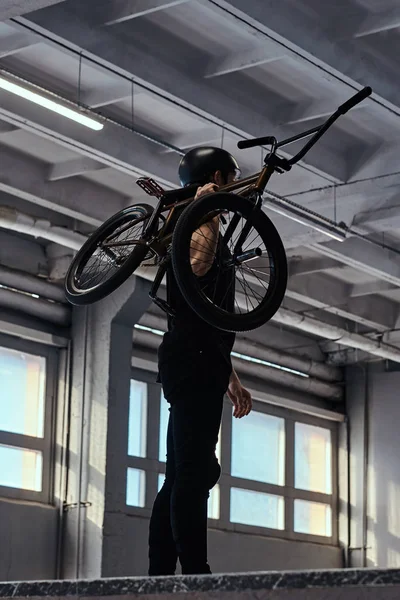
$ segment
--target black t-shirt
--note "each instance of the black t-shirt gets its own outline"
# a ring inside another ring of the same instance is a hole
[[[164,389],[164,394],[167,399],[185,385],[202,385],[222,388],[225,392],[228,385],[232,367],[230,355],[235,341],[235,333],[227,332],[212,326],[197,315],[183,298],[171,267],[167,270],[167,301],[175,311],[175,318],[168,317],[168,331],[165,335],[158,351],[159,367],[159,379]],[[215,258],[212,266],[205,276],[199,278],[201,288],[216,305],[233,312],[234,306],[234,269],[222,266],[223,260],[230,257],[229,250],[223,245],[221,236],[219,236]]]

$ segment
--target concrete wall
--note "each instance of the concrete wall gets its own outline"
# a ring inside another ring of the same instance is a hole
[[[56,577],[58,518],[58,510],[53,507],[26,502],[0,499],[0,581],[8,581],[42,579],[51,579]]]
[[[209,560],[213,573],[234,573],[258,571],[339,568],[343,567],[342,550],[337,547],[294,541],[289,541],[242,533],[227,532],[208,527],[208,550]],[[147,574],[148,565],[147,554],[147,542],[149,519],[123,514],[108,514],[107,519],[107,532],[103,546],[103,577],[143,576]],[[179,572],[179,562],[177,572]]]
[[[355,548],[352,552],[353,560],[352,566],[363,566],[362,551],[357,550],[363,543],[364,505],[367,515],[367,532],[364,565],[382,568],[400,568],[400,438],[399,434],[400,412],[400,372],[385,372],[384,362],[369,367],[368,372],[364,373],[360,368],[353,368],[348,370],[348,402],[351,432],[350,436],[351,446],[350,451],[353,463],[351,471],[352,483],[352,528],[353,536],[350,544]],[[367,495],[363,494],[364,479],[367,472]],[[368,462],[368,468],[364,465]]]
[[[128,410],[128,399],[120,396],[118,402],[111,402],[109,408],[109,435],[112,434],[107,457],[107,466],[106,507],[104,519],[102,577],[143,576],[147,574],[148,564],[148,548],[147,544],[150,513],[150,509],[140,509],[140,515],[127,512],[125,503],[127,430],[126,421]],[[276,538],[212,528],[212,521],[209,521],[209,535],[208,540],[210,565],[214,573],[272,570],[339,568],[344,566],[342,549],[338,547],[298,541],[289,541]],[[242,383],[248,388],[270,394],[273,403],[288,401],[299,405],[308,406],[311,412],[318,407],[326,411],[334,408],[329,404],[299,393],[248,378],[242,377]],[[156,477],[151,474],[146,479],[147,484],[156,492]],[[155,373],[148,371],[144,378],[155,385]],[[135,347],[133,364],[139,361],[139,355],[143,360],[143,353],[139,353]],[[146,364],[151,365],[155,358],[154,353],[148,352]],[[154,468],[153,460],[157,452],[148,456],[149,468]],[[158,425],[150,437],[158,437]],[[148,402],[154,399],[152,394]],[[122,384],[124,379],[121,375]]]

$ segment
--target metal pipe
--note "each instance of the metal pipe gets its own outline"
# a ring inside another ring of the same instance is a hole
[[[321,337],[326,338],[340,344],[350,347],[359,349],[373,355],[400,363],[400,349],[382,342],[378,342],[360,334],[351,333],[342,328],[330,325],[319,320],[306,316],[297,313],[288,309],[280,308],[271,319],[271,321]],[[136,275],[151,281],[154,281],[154,267],[141,267],[135,271]],[[240,294],[237,294],[238,303],[240,306]],[[242,305],[246,310],[246,302]]]
[[[342,386],[331,383],[321,381],[311,377],[304,377],[263,365],[253,363],[234,357],[232,360],[233,365],[240,373],[248,375],[279,384],[283,386],[322,398],[334,401],[341,401],[343,397],[343,390]],[[160,343],[160,336],[143,330],[135,330],[133,338],[135,343],[143,347],[148,347],[153,349],[157,349]]]
[[[50,283],[44,279],[26,274],[20,271],[10,269],[6,267],[0,266],[0,285],[17,290],[32,294],[35,294],[46,299],[61,303],[66,303],[67,301],[62,287],[55,284]]]
[[[71,309],[67,306],[41,299],[34,298],[26,294],[4,288],[0,288],[0,307],[26,313],[43,320],[54,323],[61,326],[69,326],[71,317]]]
[[[10,230],[17,231],[35,237],[40,237],[78,251],[86,240],[86,236],[62,227],[52,225],[50,221],[43,219],[38,219],[29,215],[22,213],[14,208],[6,206],[0,206],[0,227]]]
[[[326,338],[338,344],[362,350],[373,355],[389,360],[400,363],[400,349],[385,343],[373,340],[363,335],[349,332],[342,328],[328,324],[313,318],[302,315],[290,310],[281,308],[272,319],[280,324],[295,328],[317,336]]]
[[[293,311],[282,308],[270,319],[281,324],[310,333],[317,336],[326,338],[343,345],[362,350],[373,355],[400,363],[400,349],[381,342],[374,341],[363,335],[348,332],[344,329],[330,325],[313,318],[298,314]],[[12,208],[0,207],[0,227],[15,230],[36,237],[42,237],[78,251],[87,238],[87,237],[78,233],[54,226],[48,221],[41,220],[19,212]],[[143,267],[136,270],[135,275],[140,276],[153,282],[156,269]]]
[[[238,353],[269,362],[298,371],[325,381],[334,382],[340,382],[342,379],[342,373],[340,369],[315,360],[278,351],[260,344],[255,343],[250,340],[243,340],[237,337],[235,342],[234,351]],[[151,313],[145,313],[140,320],[141,325],[157,330],[163,331],[167,331],[167,321],[164,317],[155,315]]]

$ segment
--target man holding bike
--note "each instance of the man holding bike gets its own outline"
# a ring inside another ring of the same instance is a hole
[[[224,395],[228,395],[234,406],[234,417],[239,418],[248,415],[252,407],[251,395],[242,385],[232,365],[230,357],[236,334],[214,328],[199,317],[186,303],[178,287],[171,268],[167,272],[167,299],[176,316],[168,318],[168,330],[159,349],[159,380],[162,384],[165,397],[170,404],[167,440],[167,454],[165,482],[154,503],[150,524],[149,539],[149,575],[174,575],[178,557],[184,574],[198,574],[211,573],[207,560],[207,507],[209,492],[219,480],[221,470],[215,453],[221,421]],[[231,311],[234,307],[234,288],[231,270],[220,268],[220,259],[229,251],[223,245],[220,233],[220,215],[199,227],[192,235],[190,259],[192,269],[204,289],[212,287],[214,301],[219,299],[219,306]],[[218,190],[222,186],[233,181],[240,171],[235,158],[223,149],[207,147],[191,150],[183,158],[179,167],[179,175],[182,186],[198,184],[195,199]]]

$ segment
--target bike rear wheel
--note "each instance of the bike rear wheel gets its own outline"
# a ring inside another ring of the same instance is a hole
[[[141,238],[144,229],[153,211],[152,206],[145,204],[140,204],[126,208],[115,214],[96,230],[91,235],[73,259],[65,279],[64,288],[67,300],[74,305],[85,305],[93,303],[102,299],[117,289],[141,264],[149,255],[149,250],[144,244]]]
[[[177,223],[172,242],[172,264],[177,283],[184,298],[195,312],[208,323],[220,329],[233,332],[254,330],[270,320],[279,308],[284,297],[287,283],[287,262],[284,247],[275,226],[261,209],[254,209],[254,202],[231,193],[212,193],[190,204],[182,214]],[[204,231],[204,253],[210,248],[206,229],[210,224],[210,219],[217,214],[223,214],[219,227],[220,240],[229,251],[229,257],[220,253],[210,255],[213,267],[209,269],[209,277],[200,277],[194,273],[190,258],[193,247],[192,237],[195,231]],[[229,267],[233,274],[231,289],[225,292],[233,296],[233,303],[230,308],[222,307],[224,303],[216,302],[217,289],[219,276]],[[247,237],[243,238],[242,233],[247,225],[248,230]]]

